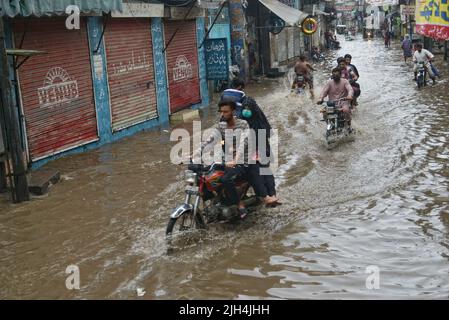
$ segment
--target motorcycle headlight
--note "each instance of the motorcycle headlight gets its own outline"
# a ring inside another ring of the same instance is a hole
[[[189,184],[195,184],[196,180],[196,178],[197,174],[194,172],[190,170],[186,170],[185,173],[185,182]]]

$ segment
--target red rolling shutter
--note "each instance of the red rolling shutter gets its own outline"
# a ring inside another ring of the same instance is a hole
[[[179,29],[166,51],[169,86],[170,112],[172,113],[188,107],[201,101],[198,66],[198,58],[196,28],[196,23],[194,19],[191,21],[165,21],[164,29],[165,35],[165,39],[166,45],[178,27]]]
[[[33,161],[37,160],[62,151],[97,140],[97,126],[91,75],[91,68],[86,23],[82,19],[80,30],[66,30],[65,19],[32,19],[27,22],[23,20],[15,21],[14,29],[16,47],[20,45],[26,23],[27,26],[22,48],[26,49],[46,51],[46,54],[34,56],[25,62],[19,69],[19,79],[30,155]]]
[[[107,57],[108,76],[110,91],[112,118],[112,126],[114,131],[119,130],[144,121],[158,117],[157,110],[153,62],[151,31],[150,19],[125,19],[113,19],[108,23],[105,34],[105,41]]]

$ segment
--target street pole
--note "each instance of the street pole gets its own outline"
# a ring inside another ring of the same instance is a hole
[[[412,21],[411,15],[409,15],[409,29],[410,41],[414,40],[413,39],[412,36],[413,32]]]
[[[445,50],[444,56],[444,60],[447,61],[448,61],[448,41],[447,39],[444,43],[444,52]]]
[[[9,78],[9,67],[5,44],[5,33],[3,19],[0,17],[0,60],[2,73],[1,86],[1,105],[2,111],[0,115],[3,116],[6,136],[5,138],[7,158],[11,163],[6,162],[7,172],[8,175],[12,175],[12,180],[10,178],[12,199],[13,203],[18,203],[30,200],[26,170],[24,162],[23,153],[18,124],[15,109],[11,99],[11,88]]]
[[[412,36],[413,32],[412,19],[412,13],[411,15],[409,11],[409,32],[410,40],[413,44],[413,40]],[[412,1],[410,0],[408,2],[408,10],[410,10],[410,6],[412,5]]]

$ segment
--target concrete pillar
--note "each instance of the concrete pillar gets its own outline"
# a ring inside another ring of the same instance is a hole
[[[245,41],[246,26],[245,19],[245,14],[243,9],[241,0],[229,0],[229,5],[231,24],[231,45],[232,63],[238,65],[240,69],[240,76],[246,80],[249,74],[248,54]]]

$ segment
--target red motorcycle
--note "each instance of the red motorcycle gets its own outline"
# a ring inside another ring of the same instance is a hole
[[[170,216],[166,231],[166,237],[172,237],[177,231],[184,232],[196,228],[205,229],[208,223],[219,222],[229,222],[240,218],[237,206],[229,204],[221,179],[225,173],[225,168],[223,164],[215,163],[209,166],[197,164],[189,164],[188,168],[185,172],[185,179],[186,185],[185,192],[186,196],[183,204],[177,207]],[[238,176],[235,181],[237,191],[240,198],[248,209],[260,203],[256,196],[246,196],[250,186],[243,176]]]

